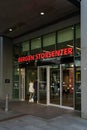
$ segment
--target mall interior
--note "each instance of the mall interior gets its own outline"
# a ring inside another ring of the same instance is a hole
[[[0,100],[4,99],[9,94],[9,100],[14,101],[24,101],[29,100],[29,83],[32,79],[36,83],[35,98],[35,103],[37,103],[48,106],[53,106],[58,107],[80,111],[83,118],[87,118],[87,84],[87,42],[86,44],[87,38],[87,25],[86,27],[87,19],[87,0],[61,0],[63,1],[58,0],[52,1],[54,0],[43,0],[39,1],[35,0],[34,2],[31,0],[15,0],[14,2],[10,0],[11,1],[5,3],[1,1],[0,15],[1,17],[0,28]],[[3,9],[5,10],[3,13]]]

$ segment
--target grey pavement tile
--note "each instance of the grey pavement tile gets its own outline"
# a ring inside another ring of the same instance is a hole
[[[76,124],[75,124],[71,126],[72,130],[87,130],[87,126],[80,125]]]
[[[0,130],[9,130],[9,129],[4,127],[0,127]]]
[[[39,117],[39,119],[35,117],[29,116],[24,116],[26,117],[22,117],[10,120],[2,122],[0,122],[0,126],[2,127],[5,126],[5,127],[10,129],[14,129],[18,130],[16,129],[21,128],[23,129],[25,127],[26,129],[26,126],[34,126],[34,127],[39,129],[44,126],[47,125],[47,122],[43,120],[42,121]],[[16,125],[16,128],[15,127]]]
[[[21,121],[31,125],[33,125],[37,127],[37,126],[41,127],[40,126],[48,125],[47,124],[46,120],[44,120],[40,118],[32,116],[27,116],[23,118],[19,118],[20,123]]]
[[[46,119],[40,118],[35,116],[27,115],[28,116],[24,116],[20,117],[5,121],[1,122],[0,123],[0,130],[87,130],[87,120],[83,119],[79,117],[77,117],[66,115],[56,117],[56,118],[46,120],[48,119]]]
[[[54,126],[48,124],[40,128],[43,130],[57,130],[59,129],[54,127]]]
[[[34,126],[35,125],[31,126],[33,125],[27,125],[29,126],[25,126],[24,130],[42,130],[42,128]]]
[[[24,127],[16,126],[11,127],[13,128],[9,128],[9,130],[25,130]]]
[[[60,116],[62,117],[58,117],[54,119],[50,120],[49,119],[49,123],[60,130],[64,130],[63,129],[65,130],[69,129],[67,130],[87,130],[87,120],[82,119],[77,117],[73,117],[65,116]]]
[[[1,121],[0,126],[4,126],[8,128],[13,128],[13,126],[18,126],[22,127],[22,126],[26,125],[25,122],[21,122],[18,120],[11,120],[9,121],[2,122]]]

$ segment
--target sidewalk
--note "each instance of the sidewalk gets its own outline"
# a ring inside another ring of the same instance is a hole
[[[80,116],[80,112],[76,112],[72,110],[60,109],[62,108],[48,106],[48,107],[34,103],[22,102],[12,102],[10,103],[9,104],[9,111],[7,112],[3,111],[5,110],[0,110],[0,130],[87,130],[87,120],[81,118]]]
[[[8,120],[14,118],[26,115],[30,115],[46,119],[50,119],[55,118],[59,116],[66,115],[64,114],[69,114],[71,116],[76,116],[80,118],[80,112],[76,112],[72,110],[69,110],[61,108],[49,106],[42,105],[35,103],[30,103],[26,101],[25,102],[15,101],[13,102],[9,102],[8,109],[7,113],[6,111],[5,113],[5,106],[3,106],[0,110],[0,121]]]

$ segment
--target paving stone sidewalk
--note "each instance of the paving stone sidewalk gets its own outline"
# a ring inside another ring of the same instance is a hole
[[[46,106],[34,103],[33,104],[26,102],[13,102],[9,103],[9,109],[6,113],[4,109],[0,109],[0,130],[87,130],[87,120],[81,118],[80,116],[80,112],[75,111],[73,110],[69,110],[61,108],[49,106]]]

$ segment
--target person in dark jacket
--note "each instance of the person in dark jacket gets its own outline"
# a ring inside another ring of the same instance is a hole
[[[34,96],[34,100],[37,101],[37,80],[35,80],[34,83],[34,88],[35,92]]]

